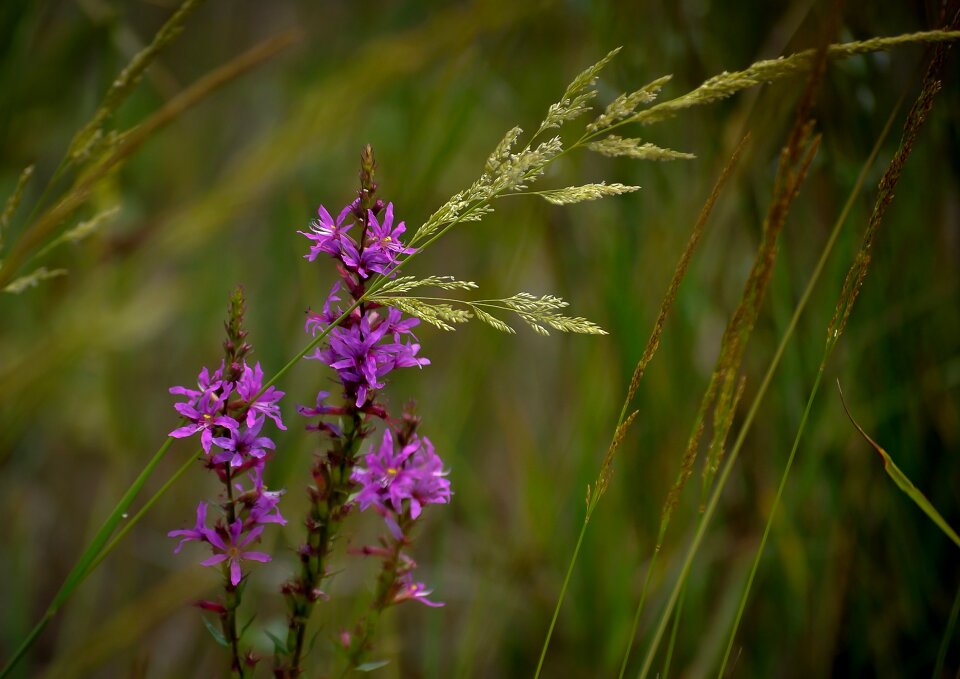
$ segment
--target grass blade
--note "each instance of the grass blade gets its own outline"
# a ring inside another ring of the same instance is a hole
[[[853,417],[848,408],[838,380],[837,384],[844,410],[851,422],[863,437],[882,458],[884,469],[890,478],[902,492],[906,494],[944,533],[955,544],[960,548],[960,537],[952,528],[926,497],[896,465],[889,454],[871,438]]]

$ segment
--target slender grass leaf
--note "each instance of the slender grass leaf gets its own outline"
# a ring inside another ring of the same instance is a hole
[[[901,491],[905,493],[956,545],[960,548],[960,537],[952,528],[925,496],[899,468],[894,462],[889,454],[871,438],[853,417],[848,408],[838,381],[837,386],[840,393],[841,402],[848,418],[861,435],[874,449],[881,457],[885,471]]]

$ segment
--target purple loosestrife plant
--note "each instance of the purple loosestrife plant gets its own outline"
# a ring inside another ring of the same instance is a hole
[[[241,599],[242,583],[251,562],[269,562],[272,556],[255,548],[267,524],[286,524],[278,508],[280,492],[268,490],[263,483],[264,467],[275,446],[271,439],[260,434],[267,417],[283,430],[278,403],[284,394],[272,387],[261,392],[263,374],[259,364],[252,368],[244,360],[251,349],[242,326],[244,302],[242,288],[237,288],[231,298],[226,326],[225,360],[214,373],[203,367],[198,377],[198,390],[175,386],[169,391],[188,400],[177,404],[175,409],[191,423],[171,432],[171,436],[182,438],[200,432],[206,468],[216,473],[224,491],[216,503],[199,502],[194,528],[171,531],[168,536],[181,539],[174,551],[178,553],[187,541],[209,545],[212,555],[200,562],[204,566],[221,566],[224,579],[224,598],[222,602],[201,601],[200,606],[220,615],[221,631],[211,630],[219,642],[230,649],[232,674],[241,678],[251,673],[258,660],[252,652],[242,653],[237,625],[237,612]],[[218,517],[208,524],[209,504],[219,507]],[[245,475],[249,488],[240,483]]]
[[[313,408],[302,406],[297,410],[307,418],[320,418],[319,422],[308,424],[306,429],[320,433],[325,447],[315,458],[311,471],[313,482],[307,489],[312,505],[305,521],[306,541],[297,549],[301,570],[281,588],[290,610],[287,640],[276,640],[275,676],[294,677],[302,674],[307,625],[316,601],[326,596],[320,588],[328,573],[330,552],[343,520],[357,503],[350,498],[362,481],[358,480],[356,462],[363,441],[375,431],[374,421],[392,422],[386,405],[378,399],[388,374],[398,368],[429,366],[430,360],[419,356],[420,344],[413,332],[420,319],[405,317],[401,310],[363,301],[370,276],[391,277],[399,262],[398,257],[416,252],[400,241],[406,226],[395,219],[394,206],[373,198],[377,188],[373,180],[375,164],[369,145],[361,155],[360,189],[355,200],[339,212],[335,221],[322,205],[310,231],[299,231],[312,242],[305,258],[314,262],[323,254],[334,260],[340,279],[329,292],[320,312],[308,312],[305,331],[313,335],[327,328],[345,313],[340,304],[356,305],[339,326],[332,329],[327,340],[304,358],[321,362],[335,371],[341,387],[342,405],[328,405],[329,391],[319,391]],[[413,488],[412,480],[404,476],[403,486]],[[388,444],[392,438],[388,427],[384,439]],[[361,509],[371,504],[364,499]]]

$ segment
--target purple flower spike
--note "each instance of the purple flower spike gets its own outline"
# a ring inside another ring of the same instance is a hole
[[[351,206],[342,209],[335,222],[325,207],[321,205],[318,209],[318,219],[311,224],[311,232],[297,231],[314,242],[310,247],[310,252],[304,256],[309,261],[314,261],[319,254],[323,252],[335,257],[340,255],[341,247],[341,241],[353,224],[342,225],[351,210]]]
[[[443,607],[446,603],[430,601],[427,597],[432,594],[432,590],[426,589],[425,585],[421,582],[414,582],[411,573],[405,573],[400,580],[400,588],[393,600],[394,603],[400,603],[404,601],[413,600],[417,601],[429,607]]]
[[[246,428],[236,428],[230,431],[230,438],[222,437],[213,438],[213,442],[225,451],[213,457],[214,464],[220,464],[229,460],[231,467],[238,467],[244,464],[245,460],[249,458],[264,459],[267,454],[267,449],[274,450],[276,445],[270,438],[258,436],[263,424],[264,420],[260,419],[255,422],[254,426]]]
[[[206,516],[207,506],[205,502],[200,502],[197,507],[195,528],[191,529],[176,530],[168,532],[168,537],[180,537],[181,539],[174,551],[175,554],[179,553],[186,542],[193,541],[208,541],[208,535],[211,531],[206,526]]]
[[[232,431],[238,428],[239,424],[235,419],[220,414],[233,386],[228,384],[219,395],[214,389],[209,389],[202,394],[195,404],[187,403],[178,403],[173,407],[191,423],[171,431],[168,435],[175,438],[186,438],[201,431],[201,443],[205,453],[209,454],[213,439],[213,427],[220,426]]]
[[[253,399],[261,389],[264,375],[259,362],[252,369],[245,363],[243,375],[236,386],[237,392],[243,400],[247,402],[249,406],[246,418],[246,425],[252,428],[258,416],[270,417],[280,430],[287,430],[280,417],[280,410],[277,402],[284,396],[284,392],[278,390],[272,386],[267,388],[255,401]]]
[[[257,526],[245,536],[241,537],[243,526],[243,521],[239,519],[229,526],[228,543],[217,533],[211,530],[207,537],[214,549],[220,552],[202,562],[202,566],[212,566],[227,561],[230,569],[230,581],[232,586],[237,586],[242,578],[241,561],[248,560],[264,563],[271,561],[271,557],[267,554],[262,552],[242,551],[244,547],[259,537],[263,530],[263,526]]]

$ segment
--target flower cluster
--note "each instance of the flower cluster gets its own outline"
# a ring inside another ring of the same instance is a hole
[[[358,624],[356,633],[346,637],[352,667],[361,666],[381,612],[392,604],[412,599],[431,606],[442,605],[429,600],[430,590],[413,578],[414,562],[406,552],[412,527],[425,505],[449,502],[450,490],[441,462],[429,440],[415,435],[417,420],[410,415],[396,420],[379,399],[388,375],[396,369],[428,366],[431,361],[419,355],[420,344],[413,332],[420,320],[364,298],[372,276],[393,277],[404,256],[416,252],[401,241],[406,226],[396,218],[393,204],[374,199],[374,158],[368,146],[361,156],[360,189],[355,200],[338,212],[335,220],[323,205],[309,231],[299,231],[311,242],[305,258],[313,263],[324,253],[335,261],[339,279],[328,293],[320,312],[309,311],[304,330],[314,337],[324,332],[324,340],[305,358],[321,362],[335,372],[343,396],[340,404],[330,403],[331,391],[318,391],[314,407],[299,406],[298,413],[314,421],[305,428],[323,435],[323,447],[314,458],[308,492],[312,505],[305,522],[306,538],[297,550],[300,561],[300,572],[281,586],[290,611],[287,639],[278,643],[275,675],[293,678],[302,674],[307,622],[316,602],[327,597],[320,588],[330,573],[330,554],[343,521],[353,511],[373,508],[385,518],[390,529],[378,547],[360,551],[383,561],[371,612]],[[377,419],[387,425],[379,448],[360,459],[365,440],[376,430]]]
[[[207,518],[208,503],[200,501],[196,511],[196,522],[194,528],[172,531],[167,535],[181,539],[174,552],[179,552],[186,542],[195,541],[208,544],[214,554],[200,563],[205,566],[225,564],[229,585],[235,588],[243,577],[242,561],[268,562],[271,558],[267,553],[247,549],[261,537],[265,524],[286,524],[278,506],[281,492],[267,490],[263,482],[264,465],[276,444],[268,437],[259,435],[268,417],[280,428],[284,429],[278,404],[284,393],[271,387],[263,391],[263,372],[258,362],[252,369],[242,359],[227,369],[225,361],[214,373],[203,367],[198,377],[197,390],[180,386],[169,389],[172,394],[186,397],[186,401],[176,404],[175,409],[189,422],[169,433],[171,437],[182,438],[200,433],[207,468],[215,472],[225,487],[225,498],[221,505],[222,515],[209,527]],[[247,484],[240,482],[245,474]]]
[[[394,225],[394,208],[392,203],[387,204],[382,222],[378,220],[377,214],[384,208],[381,200],[363,214],[362,198],[358,198],[342,209],[335,222],[327,209],[321,205],[318,210],[318,218],[312,224],[309,232],[299,232],[313,242],[305,258],[312,262],[323,252],[340,260],[348,270],[354,272],[362,279],[368,278],[371,273],[389,275],[397,265],[399,255],[413,253],[416,249],[403,246],[400,237],[406,230],[404,221]],[[349,215],[356,215],[359,211],[363,222],[363,229],[359,237],[359,242],[347,233],[355,224],[344,224]]]
[[[397,449],[391,429],[383,432],[381,444],[378,449],[364,456],[363,465],[354,469],[352,480],[359,484],[361,488],[355,499],[361,511],[373,506],[384,515],[392,514],[398,517],[408,514],[415,521],[420,515],[424,506],[431,504],[446,504],[450,498],[450,485],[442,468],[442,462],[429,439],[413,434],[406,443]]]
[[[337,327],[332,330],[327,343],[305,358],[321,361],[336,370],[346,392],[353,397],[357,408],[362,408],[370,398],[371,392],[384,388],[384,377],[395,368],[420,367],[430,364],[429,360],[418,356],[420,345],[413,333],[420,319],[403,317],[401,312],[391,307],[384,316],[375,309],[376,305],[369,304],[356,309]],[[364,290],[364,280],[372,273],[389,275],[397,265],[397,256],[414,252],[399,240],[405,229],[403,221],[394,227],[394,209],[392,203],[386,205],[382,224],[376,214],[383,208],[381,200],[376,202],[375,208],[366,210],[360,244],[346,233],[354,224],[343,224],[348,215],[360,212],[359,198],[342,210],[334,223],[326,208],[321,206],[318,211],[320,216],[310,232],[300,232],[312,241],[310,252],[305,257],[312,261],[323,251],[337,259],[341,278],[330,291],[320,313],[309,312],[304,329],[314,335],[327,327],[343,314],[343,309],[337,305],[343,287],[349,292],[352,301],[361,297]]]
[[[402,549],[407,545],[415,523],[420,518],[423,507],[432,504],[447,504],[450,500],[451,492],[442,461],[428,438],[419,436],[414,432],[419,420],[405,413],[404,429],[396,433],[389,429],[385,430],[379,447],[364,456],[362,465],[353,469],[352,480],[361,487],[354,500],[362,511],[372,507],[383,517],[389,529],[392,540],[385,540],[385,548],[369,548],[362,553],[379,556],[392,566],[395,577],[389,592],[389,603],[415,600],[430,606],[443,606],[426,598],[432,593],[420,582],[414,582],[412,574],[416,564]]]

